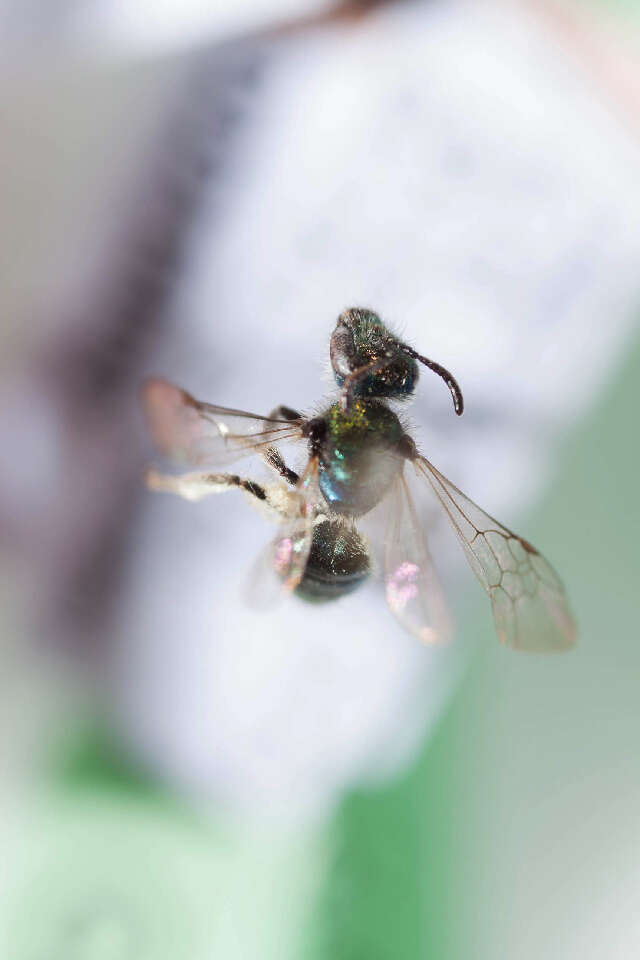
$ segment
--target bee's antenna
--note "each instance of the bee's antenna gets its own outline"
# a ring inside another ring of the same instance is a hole
[[[455,413],[459,416],[464,412],[464,401],[461,389],[454,376],[445,368],[441,365],[419,354],[412,348],[405,344],[399,344],[400,348],[414,359],[426,366],[443,379],[447,386],[452,396]]]

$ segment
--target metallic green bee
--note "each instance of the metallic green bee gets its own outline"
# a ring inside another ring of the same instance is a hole
[[[415,389],[421,363],[439,375],[449,387],[456,414],[463,413],[463,397],[455,378],[444,368],[420,354],[394,336],[372,310],[352,308],[340,314],[330,342],[331,363],[341,395],[321,413],[310,418],[282,405],[266,417],[203,403],[164,380],[154,379],[145,384],[143,400],[154,439],[162,453],[203,470],[219,469],[246,455],[258,455],[279,477],[274,483],[264,484],[230,473],[197,472],[175,477],[150,471],[147,482],[152,489],[173,492],[190,499],[238,488],[280,520],[281,530],[273,545],[270,563],[285,588],[308,600],[330,600],[351,592],[367,579],[372,572],[371,548],[355,523],[383,503],[389,507],[384,547],[384,575],[388,604],[402,625],[425,642],[446,641],[450,632],[447,609],[408,483],[413,477],[431,487],[459,539],[469,563],[491,599],[498,637],[505,644],[524,650],[562,650],[574,643],[575,627],[560,580],[548,562],[527,542],[486,514],[420,454],[389,402],[409,398]],[[307,445],[304,467],[299,473],[286,464],[278,446],[291,440]]]

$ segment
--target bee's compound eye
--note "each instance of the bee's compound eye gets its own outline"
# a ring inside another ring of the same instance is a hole
[[[343,381],[356,367],[356,352],[352,330],[344,318],[346,314],[342,314],[339,318],[330,340],[330,358],[333,371],[339,382]]]

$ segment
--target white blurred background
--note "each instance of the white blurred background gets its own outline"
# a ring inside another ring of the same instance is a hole
[[[463,489],[511,526],[544,489],[570,433],[596,403],[637,331],[640,202],[633,41],[622,16],[555,4],[440,2],[330,7],[312,3],[5,3],[0,13],[2,256],[0,534],[2,538],[2,733],[7,811],[41,782],[43,758],[99,726],[126,761],[212,817],[234,823],[250,851],[255,829],[271,851],[280,847],[269,831],[284,831],[283,846],[304,858],[347,788],[381,781],[406,767],[435,725],[491,615],[473,625],[463,615],[466,593],[478,585],[441,540],[453,615],[466,624],[452,651],[428,652],[399,631],[375,585],[322,611],[291,600],[269,614],[252,612],[243,601],[244,582],[271,529],[237,495],[193,505],[147,494],[140,480],[151,453],[138,410],[137,389],[145,374],[160,373],[209,401],[266,413],[278,403],[311,410],[333,389],[326,373],[329,334],[346,305],[369,304],[421,350],[453,370],[465,390],[466,414],[456,423],[443,385],[424,374],[410,414],[421,448]],[[219,956],[247,955],[240,942]],[[323,854],[312,857],[321,876]]]

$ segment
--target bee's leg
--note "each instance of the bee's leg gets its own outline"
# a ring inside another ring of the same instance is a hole
[[[292,486],[296,486],[299,480],[299,475],[287,466],[282,456],[275,446],[270,446],[263,455],[265,462],[281,476],[286,482]],[[297,411],[285,405],[279,405],[271,411],[268,418],[293,421],[302,419],[302,415]]]
[[[269,414],[269,418],[291,421],[302,419],[302,415],[297,411],[285,405],[279,405]]]
[[[288,483],[294,487],[298,482],[299,477],[296,472],[288,468],[283,458],[275,446],[270,446],[263,455],[265,462],[273,469]],[[302,415],[297,411],[285,405],[279,405],[270,412],[269,417],[273,419],[293,421],[302,419]]]
[[[281,476],[286,482],[292,486],[296,486],[300,479],[298,473],[288,467],[285,462],[280,453],[275,446],[269,446],[263,455],[265,462]]]
[[[264,486],[254,481],[234,474],[190,473],[176,476],[162,474],[151,468],[146,475],[146,484],[150,490],[174,493],[190,501],[197,501],[211,494],[223,493],[233,489],[239,489],[257,501],[270,511],[281,516],[286,513],[290,496],[284,487],[276,486]]]

